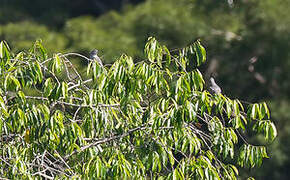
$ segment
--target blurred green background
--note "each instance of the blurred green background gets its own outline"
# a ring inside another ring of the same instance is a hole
[[[100,49],[102,58],[107,63],[111,63],[124,52],[138,60],[144,59],[143,49],[147,36],[154,36],[162,43],[166,45],[171,49],[183,47],[197,38],[201,39],[202,44],[206,47],[208,55],[208,61],[202,68],[206,78],[212,74],[216,76],[217,81],[227,96],[252,102],[265,101],[269,103],[272,111],[272,119],[278,127],[278,137],[270,146],[270,159],[265,160],[261,168],[241,170],[241,177],[253,176],[257,179],[288,179],[288,172],[290,168],[290,49],[290,0],[241,0],[237,1],[225,0],[214,1],[210,0],[48,0],[0,0],[0,40],[6,40],[15,53],[29,48],[36,39],[42,39],[50,54],[57,52],[77,52],[87,55],[92,48]]]

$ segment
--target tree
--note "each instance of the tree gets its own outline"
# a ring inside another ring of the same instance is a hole
[[[262,133],[267,141],[272,141],[277,134],[274,124],[269,120],[270,116],[266,103],[247,104],[222,94],[210,94],[205,87],[205,82],[201,73],[198,68],[206,59],[206,52],[199,40],[192,43],[186,47],[169,51],[166,46],[162,45],[154,38],[150,37],[145,47],[146,61],[134,62],[132,58],[124,54],[112,64],[101,67],[94,61],[80,54],[75,53],[55,54],[49,58],[46,50],[38,40],[28,52],[21,52],[16,55],[12,54],[6,42],[2,41],[0,45],[0,65],[1,69],[0,90],[1,119],[0,117],[1,151],[0,171],[3,176],[9,178],[23,178],[42,177],[50,179],[57,178],[95,178],[106,179],[112,177],[144,179],[157,177],[161,179],[169,178],[178,179],[198,178],[203,179],[236,179],[239,174],[237,166],[253,168],[262,164],[262,159],[267,158],[266,147],[262,145],[254,145],[247,141],[247,136],[253,136]],[[80,74],[71,61],[72,56],[88,61],[86,74]]]
[[[45,26],[29,21],[23,21],[25,22],[14,23],[10,23],[6,25],[0,26],[0,38],[6,40],[10,42],[13,42],[13,44],[9,44],[13,47],[14,52],[17,52],[22,51],[25,49],[29,49],[31,45],[31,42],[36,40],[35,39],[43,38],[43,42],[44,46],[50,50],[50,53],[63,51],[66,47],[68,43],[68,40],[63,34],[51,31]]]

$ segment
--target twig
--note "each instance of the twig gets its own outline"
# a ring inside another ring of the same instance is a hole
[[[60,57],[75,56],[76,56],[86,59],[88,61],[93,61],[91,59],[85,56],[78,53],[67,53],[59,56]],[[44,64],[49,61],[53,59],[54,58],[49,58],[47,59],[40,64]]]
[[[92,79],[87,79],[89,80],[86,80],[80,83],[74,85],[68,88],[68,92],[69,91],[75,88],[76,87],[81,86],[79,85],[84,84],[92,81]]]
[[[82,105],[71,103],[60,101],[54,101],[58,104],[62,104],[70,106],[83,108],[94,107],[118,107],[121,105],[117,104],[103,104],[101,103],[89,105]],[[24,97],[28,99],[43,100],[48,101],[49,99],[45,97],[35,96],[26,96]]]
[[[113,137],[104,138],[100,139],[95,142],[82,147],[81,147],[79,152],[81,152],[85,150],[94,146],[98,146],[97,145],[112,141],[118,139],[125,137],[136,131],[141,130],[143,130],[147,128],[148,127],[143,126],[139,126],[139,127],[128,130],[126,133],[120,135],[112,136]],[[64,157],[66,158],[63,159],[67,159],[71,156],[77,153],[78,151],[76,150],[74,151],[70,154]]]
[[[235,130],[239,136],[239,138],[240,136],[242,140],[248,145],[250,144],[246,141],[246,140],[240,133],[238,130]]]
[[[53,177],[52,177],[42,173],[43,172],[37,172],[31,175],[34,176],[38,175],[48,179],[52,180],[55,178]]]

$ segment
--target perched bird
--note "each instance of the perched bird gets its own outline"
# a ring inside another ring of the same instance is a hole
[[[210,78],[210,82],[209,91],[213,94],[220,94],[222,90],[221,89],[216,83],[213,77]]]
[[[98,50],[97,49],[93,49],[90,53],[90,59],[93,60],[97,61],[99,65],[99,66],[103,67],[103,64],[101,60],[98,56]]]

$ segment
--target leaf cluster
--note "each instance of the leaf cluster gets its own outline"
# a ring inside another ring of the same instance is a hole
[[[210,94],[205,88],[205,81],[198,68],[206,59],[206,52],[200,41],[196,41],[184,48],[171,51],[165,46],[160,44],[155,38],[149,37],[144,50],[147,59],[139,62],[134,62],[132,57],[124,54],[113,63],[101,66],[95,61],[77,53],[58,54],[48,57],[46,50],[38,40],[28,52],[21,52],[14,57],[5,41],[0,42],[0,100],[1,168],[0,172],[7,178],[94,178],[106,179],[112,177],[128,179],[136,178],[141,179],[151,178],[166,179],[237,179],[239,173],[237,165],[250,167],[261,166],[263,158],[268,157],[265,146],[256,146],[247,142],[247,130],[264,134],[266,140],[271,141],[276,137],[277,133],[274,124],[269,120],[270,114],[266,104],[248,104],[242,103],[237,99],[233,100],[223,94]],[[86,74],[81,74],[70,60],[72,56],[88,61]],[[247,125],[254,123],[253,128]]]

